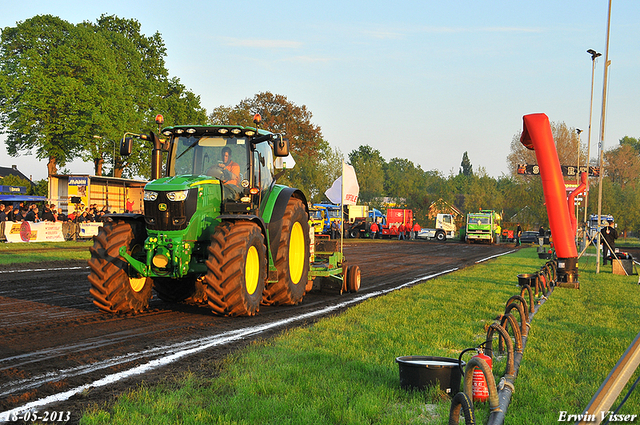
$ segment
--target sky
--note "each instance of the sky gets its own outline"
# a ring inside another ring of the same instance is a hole
[[[103,14],[138,20],[145,36],[160,32],[167,49],[166,64],[170,76],[179,78],[185,87],[200,96],[202,106],[210,111],[221,105],[232,106],[261,92],[279,93],[298,106],[305,105],[327,141],[347,158],[350,152],[365,144],[377,149],[385,160],[404,157],[426,171],[438,170],[444,177],[458,173],[465,151],[476,173],[482,167],[490,177],[508,175],[507,157],[513,137],[522,130],[522,116],[532,113],[546,113],[552,122],[564,122],[568,127],[584,130],[580,138],[587,145],[591,99],[592,63],[588,48],[603,54],[595,61],[590,157],[597,157],[600,141],[609,0],[531,1],[359,1],[310,0],[302,1],[165,1],[22,0],[3,4],[0,28],[11,27],[36,15],[51,14],[75,24],[85,21],[94,22]],[[603,149],[615,147],[623,136],[640,137],[640,3],[636,0],[612,0]],[[9,157],[0,134],[0,166],[14,166],[34,180],[46,179],[46,162],[24,152],[18,157]],[[66,166],[73,173],[93,173],[93,164],[74,161]]]

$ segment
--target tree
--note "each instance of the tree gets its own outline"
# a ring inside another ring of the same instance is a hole
[[[640,139],[627,136],[624,136],[620,141],[620,145],[628,145],[632,147],[636,152],[638,154],[640,154]]]
[[[319,145],[317,155],[311,155],[301,154],[296,157],[296,163],[295,167],[287,172],[282,180],[284,184],[301,189],[307,196],[310,203],[318,203],[322,201],[324,197],[324,193],[341,174],[342,168],[343,156],[339,149],[332,149],[328,142],[323,140]]]
[[[568,128],[564,122],[560,123],[551,122],[550,125],[558,156],[561,165],[578,165],[578,153],[580,157],[579,163],[583,165],[587,163],[587,154],[585,145],[580,141],[575,128]],[[510,152],[507,157],[507,161],[510,173],[516,176],[516,172],[518,164],[537,164],[537,158],[534,150],[527,149],[520,141],[522,131],[520,131],[513,136],[510,148]]]
[[[459,174],[463,174],[465,176],[469,176],[473,175],[473,168],[471,163],[469,159],[467,151],[465,151],[462,158],[461,167]]]
[[[291,150],[294,154],[311,155],[317,155],[322,146],[323,139],[320,127],[311,122],[312,114],[305,105],[299,106],[289,101],[286,96],[274,94],[267,92],[257,93],[253,98],[244,100],[234,107],[219,106],[209,116],[209,123],[214,124],[234,124],[246,126],[254,126],[253,118],[256,113],[261,114],[262,120],[260,127],[275,133],[280,133],[289,138]]]
[[[148,175],[150,150],[136,147],[130,159],[113,158],[114,146],[125,131],[146,132],[155,127],[154,118],[157,112],[181,118],[185,115],[198,118],[203,124],[207,116],[199,105],[199,98],[186,91],[177,79],[168,79],[164,63],[165,49],[159,32],[148,38],[140,34],[140,25],[137,21],[104,15],[94,24],[87,22],[75,25],[49,15],[36,16],[13,27],[4,29],[0,43],[0,122],[7,130],[7,150],[11,156],[19,152],[35,150],[38,158],[49,158],[48,169],[50,175],[57,173],[57,168],[78,157],[95,161],[97,171],[101,171],[105,158],[116,164],[116,169],[110,172],[119,177],[125,167],[128,174]]]
[[[351,152],[348,156],[350,165],[354,167],[358,180],[360,188],[360,192],[359,199],[364,203],[371,202],[374,198],[383,197],[384,168],[386,164],[379,151],[368,145],[361,145],[358,149]]]
[[[633,146],[629,144],[621,144],[621,145],[613,149],[604,152],[604,174],[611,179],[611,182],[619,185],[623,190],[627,184],[637,182],[640,171],[640,156],[635,150]]]
[[[110,57],[97,38],[56,17],[46,15],[35,17],[20,23],[16,27],[3,29],[0,45],[0,122],[7,130],[7,150],[10,155],[16,155],[20,152],[35,150],[38,158],[49,158],[48,169],[49,175],[56,173],[58,164],[64,165],[79,153],[83,145],[83,136],[90,125],[96,101],[94,89],[96,85],[93,80],[100,79],[101,64]]]

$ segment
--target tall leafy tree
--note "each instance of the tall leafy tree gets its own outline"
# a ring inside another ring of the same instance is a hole
[[[48,174],[55,174],[58,167],[78,157],[95,162],[97,172],[101,171],[103,163],[116,164],[110,173],[116,176],[149,175],[150,147],[138,147],[130,158],[124,160],[118,156],[117,142],[125,131],[146,132],[155,127],[154,118],[157,113],[163,113],[169,118],[190,119],[204,123],[207,115],[199,104],[199,98],[184,89],[177,79],[170,79],[164,63],[165,49],[159,32],[148,38],[140,33],[140,24],[135,20],[103,15],[95,24],[87,22],[75,25],[49,15],[36,16],[13,27],[4,29],[0,43],[0,122],[8,132],[7,147],[11,155],[34,150],[39,158],[49,158]]]
[[[76,157],[82,149],[87,134],[92,122],[98,93],[104,88],[97,88],[104,81],[101,76],[103,66],[111,57],[110,53],[91,32],[85,31],[52,15],[34,16],[12,28],[4,28],[0,42],[0,122],[7,131],[7,150],[11,156],[34,150],[38,158],[48,159],[48,171],[50,175],[56,173],[58,164],[63,165]]]
[[[214,124],[234,124],[254,127],[253,118],[256,113],[260,114],[262,118],[261,128],[277,133],[282,133],[285,137],[289,138],[291,150],[294,154],[317,155],[323,141],[321,128],[311,122],[312,114],[305,105],[299,106],[288,100],[286,96],[265,92],[256,94],[253,98],[242,100],[237,106],[221,106],[215,109],[209,116],[209,123]]]
[[[628,145],[632,147],[636,152],[636,153],[640,155],[640,138],[635,138],[627,136],[624,136],[620,141],[620,145]]]
[[[626,185],[636,183],[640,174],[640,156],[630,144],[622,144],[617,147],[609,150],[604,153],[604,174],[609,177],[612,183],[618,184],[623,190]]]
[[[313,203],[320,203],[325,197],[325,192],[341,174],[342,170],[343,155],[339,149],[332,148],[329,143],[323,140],[319,143],[317,155],[310,155],[302,153],[296,156],[296,164],[294,168],[288,171],[280,181],[285,184],[301,189],[307,196],[309,201]]]
[[[354,167],[358,180],[360,188],[360,192],[359,199],[364,203],[371,202],[374,198],[383,197],[384,168],[386,163],[378,150],[368,145],[361,145],[358,149],[350,152],[348,156],[350,165]]]
[[[463,174],[465,176],[469,176],[473,175],[473,167],[469,158],[468,155],[467,151],[465,151],[462,158],[461,167],[459,174]]]
[[[551,122],[550,125],[559,159],[561,165],[577,165],[579,156],[579,163],[583,165],[587,163],[587,157],[586,146],[579,138],[575,128],[570,128],[563,122]],[[518,164],[537,164],[535,151],[527,149],[520,141],[522,131],[520,131],[513,136],[510,147],[510,152],[507,157],[507,162],[510,173],[515,175]]]

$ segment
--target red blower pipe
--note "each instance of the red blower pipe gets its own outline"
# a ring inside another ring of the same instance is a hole
[[[575,244],[575,228],[572,226],[564,181],[548,118],[544,113],[525,115],[523,119],[524,123],[521,143],[527,148],[535,151],[543,187],[545,201],[556,253],[559,258],[570,258],[577,257],[577,250]]]
[[[581,176],[581,182],[579,186],[573,191],[572,191],[567,200],[568,210],[569,208],[572,230],[575,237],[577,229],[577,220],[575,216],[573,207],[575,199],[575,197],[587,189],[588,181],[587,172],[582,172],[580,178]]]

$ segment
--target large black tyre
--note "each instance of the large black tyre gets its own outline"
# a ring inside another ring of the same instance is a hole
[[[91,284],[90,293],[93,297],[93,302],[100,310],[110,313],[136,313],[145,310],[148,306],[152,293],[153,280],[149,278],[137,276],[127,263],[119,254],[119,247],[125,246],[128,254],[133,256],[143,249],[143,245],[146,238],[146,231],[143,224],[139,222],[129,222],[120,221],[106,223],[94,238],[94,245],[90,248],[91,258],[88,263],[91,270],[88,279]]]
[[[251,316],[257,313],[262,299],[266,276],[267,263],[264,237],[259,227],[251,222],[240,221],[235,223],[225,222],[218,225],[213,235],[209,249],[209,256],[206,262],[207,272],[205,276],[205,289],[208,305],[215,314],[230,316]]]
[[[305,288],[308,280],[309,266],[309,243],[310,245],[308,217],[304,204],[300,199],[292,197],[288,202],[282,221],[282,229],[275,264],[278,275],[278,282],[269,284],[265,290],[262,302],[266,305],[295,305],[302,301],[305,294]]]
[[[358,265],[352,265],[348,266],[347,275],[347,283],[346,285],[348,292],[353,293],[357,292],[360,288],[361,282],[361,274],[360,269]]]
[[[436,231],[435,239],[440,242],[442,242],[446,241],[446,235],[444,231]]]

